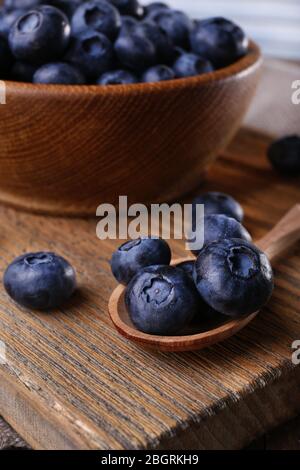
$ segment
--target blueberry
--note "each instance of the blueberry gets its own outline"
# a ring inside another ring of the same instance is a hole
[[[145,37],[135,34],[129,35],[120,35],[115,44],[115,51],[119,60],[124,66],[137,72],[142,71],[151,66],[155,64],[156,58],[156,52],[155,47],[152,42]]]
[[[183,270],[168,266],[160,266],[153,270],[146,268],[141,271],[135,276],[127,287],[125,297],[126,305],[131,319],[136,328],[148,334],[163,335],[173,335],[180,332],[184,327],[188,325],[198,311],[199,305],[199,296],[192,280],[186,274]]]
[[[208,73],[213,71],[213,67],[211,63],[207,60],[200,57],[195,54],[191,53],[182,53],[179,57],[175,62],[173,67],[175,73],[178,78],[182,78],[200,75],[201,74]]]
[[[95,31],[85,31],[73,39],[70,47],[66,55],[65,60],[72,63],[76,66],[79,67],[84,75],[89,78],[94,79],[98,78],[101,74],[112,69],[114,64],[114,53],[112,44],[108,38],[104,35]]]
[[[120,32],[119,34],[121,35],[126,34],[124,35],[130,34],[133,32],[139,23],[138,22],[136,19],[130,16],[122,16],[121,19],[121,27]]]
[[[203,204],[204,206],[205,215],[218,214],[223,214],[228,216],[234,218],[240,222],[242,222],[244,217],[244,212],[241,206],[235,199],[228,195],[223,193],[217,192],[208,192],[196,197],[193,201],[193,211],[195,214],[195,206],[198,204]]]
[[[272,143],[268,150],[268,155],[269,159],[273,166],[278,172],[288,176],[295,176],[300,175],[300,136],[295,135],[291,135],[280,139]]]
[[[10,70],[13,62],[13,57],[12,59],[11,53],[8,46],[7,41],[4,37],[0,36],[0,72],[1,78],[6,78],[6,77]]]
[[[25,14],[16,21],[10,30],[9,39],[10,48],[17,59],[24,60],[33,63],[46,63],[52,60],[56,60],[62,56],[69,42],[70,36],[70,24],[65,14],[56,8],[46,5],[32,10]]]
[[[143,74],[142,81],[145,82],[158,82],[162,81],[171,80],[175,78],[175,75],[173,70],[167,66],[165,65],[157,65],[150,68]]]
[[[145,9],[145,14],[147,19],[155,19],[157,15],[161,12],[165,10],[169,10],[169,6],[165,3],[161,2],[153,2],[149,4],[148,4]]]
[[[269,299],[273,290],[273,275],[271,266],[267,256],[251,243],[244,240],[236,239],[226,239],[221,241],[212,243],[206,246],[200,253],[195,263],[194,276],[194,280],[197,288],[200,294],[207,304],[217,311],[225,315],[234,316],[250,314],[259,310]]]
[[[40,310],[46,310],[59,307],[64,302],[71,296],[76,288],[76,279],[74,270],[70,264],[63,258],[53,253],[45,252],[29,253],[16,258],[7,268],[4,275],[4,285],[7,292],[11,298],[21,305],[28,308]]]
[[[191,29],[192,31],[193,23],[183,12],[175,10],[163,10],[158,12],[153,18],[157,23],[165,32],[168,36],[174,45],[179,46],[185,48],[189,48],[189,36]]]
[[[7,10],[2,10],[0,14],[0,34],[6,37],[8,37],[11,28],[15,21],[26,13],[26,10],[22,9],[15,9],[17,10],[5,11]]]
[[[122,15],[126,15],[135,16],[139,17],[143,15],[143,7],[139,4],[138,0],[110,0],[113,4],[119,11]]]
[[[33,83],[46,84],[72,84],[77,85],[85,83],[85,79],[81,72],[75,67],[69,64],[61,62],[52,63],[46,64],[37,69],[33,77]]]
[[[126,242],[122,245],[113,253],[111,261],[111,267],[114,277],[121,283],[126,284],[144,267],[156,265],[169,265],[171,258],[171,252],[169,246],[165,241],[158,238],[148,238],[140,238]]]
[[[156,51],[156,57],[157,61],[166,64],[172,64],[176,56],[175,53],[175,48],[163,29],[153,22],[149,21],[138,22],[134,30],[135,33],[144,37],[151,41],[155,47]]]
[[[211,61],[215,67],[222,67],[231,64],[246,54],[249,46],[249,42],[242,29],[232,22],[224,18],[216,17],[196,22],[196,23],[190,35],[190,41],[193,52]]]
[[[3,4],[4,6],[7,10],[26,9],[30,9],[38,6],[42,4],[43,3],[49,3],[42,0],[4,0]]]
[[[15,81],[26,82],[32,82],[34,73],[35,73],[36,69],[36,67],[28,63],[20,61],[16,61],[13,65],[11,72],[11,79]]]
[[[64,12],[69,19],[71,19],[75,11],[80,5],[82,2],[82,0],[49,0],[45,2],[44,2],[57,8]]]
[[[89,0],[78,7],[75,12],[72,18],[72,34],[76,35],[89,29],[106,35],[109,39],[114,40],[118,34],[121,26],[121,18],[117,9],[105,0]]]
[[[241,223],[236,220],[225,215],[219,214],[212,214],[204,217],[204,246],[214,241],[220,241],[224,239],[235,238],[242,239],[247,241],[251,241],[251,237],[248,231],[243,227]],[[197,230],[197,223],[193,222],[193,227],[194,231]],[[199,255],[200,250],[193,250],[194,255]]]
[[[189,277],[193,279],[193,275],[195,263],[196,262],[192,260],[190,261],[185,261],[180,263],[176,265],[176,267],[183,270]]]
[[[110,71],[103,74],[96,82],[100,85],[117,85],[130,84],[137,83],[138,80],[136,76],[134,76],[131,72],[124,70],[113,70],[115,71]]]

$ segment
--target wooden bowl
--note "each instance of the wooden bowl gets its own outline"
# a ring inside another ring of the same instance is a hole
[[[227,144],[239,127],[253,95],[258,79],[262,61],[259,48],[252,42],[249,53],[235,64],[213,73],[191,78],[159,83],[104,87],[90,86],[37,85],[6,81],[7,105],[0,105],[0,201],[28,210],[52,214],[71,215],[94,215],[98,205],[102,203],[117,204],[119,195],[127,195],[130,203],[137,202],[148,203],[175,199],[184,192],[194,189],[218,154]]]

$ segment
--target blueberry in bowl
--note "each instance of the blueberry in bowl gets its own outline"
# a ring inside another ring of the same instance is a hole
[[[69,21],[65,14],[60,10],[54,7],[47,5],[43,5],[34,9],[30,10],[22,16],[18,18],[16,22],[11,27],[9,35],[9,42],[10,48],[16,59],[25,61],[36,64],[42,64],[62,57],[69,43],[71,34],[71,30]]]
[[[156,60],[156,50],[154,44],[145,36],[134,33],[130,35],[120,35],[116,41],[114,45],[115,52],[117,57],[119,61],[123,66],[136,72],[141,72],[147,68],[155,64]]]
[[[234,62],[240,58],[246,55],[249,47],[249,41],[244,32],[240,27],[231,21],[221,17],[216,17],[203,20],[197,21],[194,26],[190,34],[191,47],[194,53],[211,61],[216,68],[224,67]]]
[[[72,27],[72,34],[76,36],[76,35],[88,30],[92,30],[98,32],[107,36],[110,40],[114,40],[118,35],[121,25],[121,18],[117,9],[110,3],[105,0],[90,0],[83,3],[77,8],[72,17],[71,25]]]
[[[274,285],[272,267],[265,253],[260,250],[253,244],[247,241],[239,239],[227,239],[216,242],[212,242],[205,247],[201,251],[196,261],[194,271],[194,282],[201,296],[207,304],[220,313],[233,317],[255,313],[263,307],[268,301],[272,294]]]
[[[102,85],[120,85],[137,83],[138,82],[138,78],[134,74],[127,70],[123,70],[121,69],[119,70],[115,70],[106,72],[100,76],[98,80],[97,79],[97,84]]]
[[[175,74],[178,78],[184,78],[194,76],[198,76],[202,74],[210,73],[214,70],[212,64],[207,60],[195,54],[191,53],[182,53],[175,62],[173,67]]]
[[[89,79],[96,79],[100,75],[111,70],[114,64],[114,57],[113,46],[111,42],[104,34],[92,30],[88,30],[79,34],[73,38],[69,49],[65,57],[65,61],[69,62],[80,69],[83,74]]]
[[[272,165],[276,171],[280,174],[287,176],[300,176],[300,136],[296,135],[291,135],[279,139],[273,142],[270,146],[268,150],[268,157]]]
[[[26,13],[26,9],[20,8],[22,9],[16,9],[12,10],[8,9],[4,9],[0,10],[0,32],[1,36],[8,38],[9,33],[12,26],[15,22],[15,21]]]
[[[43,65],[34,72],[32,79],[33,83],[46,84],[54,84],[79,85],[85,83],[85,78],[78,68],[72,65],[67,63],[61,62],[56,62]]]
[[[165,65],[158,65],[148,69],[143,75],[142,80],[143,82],[147,82],[152,83],[157,82],[174,79],[175,78],[175,74],[173,70],[169,67]]]
[[[138,0],[111,0],[112,3],[118,10],[122,15],[129,15],[135,17],[142,17],[144,12],[144,10]]]
[[[125,301],[131,320],[138,330],[148,334],[159,335],[174,335],[179,332],[188,325],[197,312],[199,305],[199,296],[192,280],[183,270],[175,267],[167,266],[159,266],[154,269],[145,268],[136,275],[131,281],[127,287],[125,295]]]
[[[76,288],[76,277],[75,272],[70,263],[60,256],[50,252],[38,252],[36,253],[27,253],[16,258],[7,268],[4,274],[4,286],[9,296],[17,303],[27,308],[35,310],[47,310],[59,307],[72,296]]]
[[[137,239],[128,241],[120,246],[113,254],[111,260],[111,267],[114,277],[121,283],[127,285],[134,276],[142,269],[149,266],[160,265],[169,265],[171,258],[171,251],[169,245],[163,240],[157,237],[142,237]]]
[[[193,26],[193,22],[186,14],[181,11],[169,9],[164,9],[162,10],[158,10],[155,15],[152,15],[152,18],[160,27],[167,35],[174,45],[188,49],[189,47],[189,35],[192,30]]]

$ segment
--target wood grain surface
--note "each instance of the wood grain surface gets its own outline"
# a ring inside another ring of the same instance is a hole
[[[153,448],[241,448],[276,425],[300,412],[300,369],[291,362],[292,342],[300,338],[300,249],[299,244],[275,264],[276,288],[271,302],[252,323],[235,337],[204,351],[171,354],[146,351],[122,338],[112,325],[107,312],[107,301],[116,284],[110,273],[108,261],[118,242],[96,240],[96,220],[70,220],[30,215],[1,207],[0,214],[2,225],[0,240],[0,272],[17,255],[28,250],[54,250],[68,258],[77,269],[80,291],[64,309],[51,313],[33,313],[15,306],[0,288],[0,339],[6,343],[6,363],[0,366],[0,414],[35,448],[87,448],[116,449]],[[261,238],[283,215],[289,208],[300,200],[299,179],[284,180],[270,169],[265,157],[268,139],[254,133],[243,131],[212,168],[207,182],[199,191],[208,189],[228,192],[239,199],[246,211],[246,225],[255,239]],[[182,242],[171,242],[175,257],[186,256]]]
[[[147,203],[177,197],[189,188],[195,188],[206,170],[237,131],[254,94],[260,74],[262,59],[258,46],[251,42],[249,53],[234,64],[209,74],[165,82],[103,87],[98,86],[42,85],[6,81],[6,105],[0,107],[0,168],[0,201],[32,211],[68,215],[81,214],[93,216],[99,203],[116,203],[118,194],[126,194],[131,202]]]

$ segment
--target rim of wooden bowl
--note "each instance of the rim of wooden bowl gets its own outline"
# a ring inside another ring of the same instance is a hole
[[[114,325],[120,334],[130,340],[143,346],[162,351],[171,352],[178,352],[198,350],[208,347],[225,340],[232,336],[242,329],[248,324],[257,316],[258,312],[242,317],[230,319],[225,323],[205,332],[188,335],[166,336],[162,336],[147,334],[140,331],[123,321],[119,313],[120,304],[124,301],[124,296],[126,287],[122,285],[118,285],[113,292],[109,300],[108,309],[110,317]],[[174,259],[170,265],[176,265],[182,262],[194,260],[196,258],[186,257],[187,258]]]
[[[153,93],[170,90],[178,90],[187,88],[191,86],[206,84],[227,79],[234,76],[250,73],[253,68],[259,67],[262,61],[262,56],[260,48],[254,41],[250,41],[249,50],[246,55],[231,65],[215,71],[194,77],[164,81],[156,83],[140,83],[128,85],[101,86],[97,85],[74,85],[36,84],[24,82],[19,82],[7,80],[5,82],[9,91],[16,92],[37,93],[39,92],[49,94],[60,95],[81,94],[86,95],[95,94],[104,96],[131,95],[138,95],[146,92]]]

